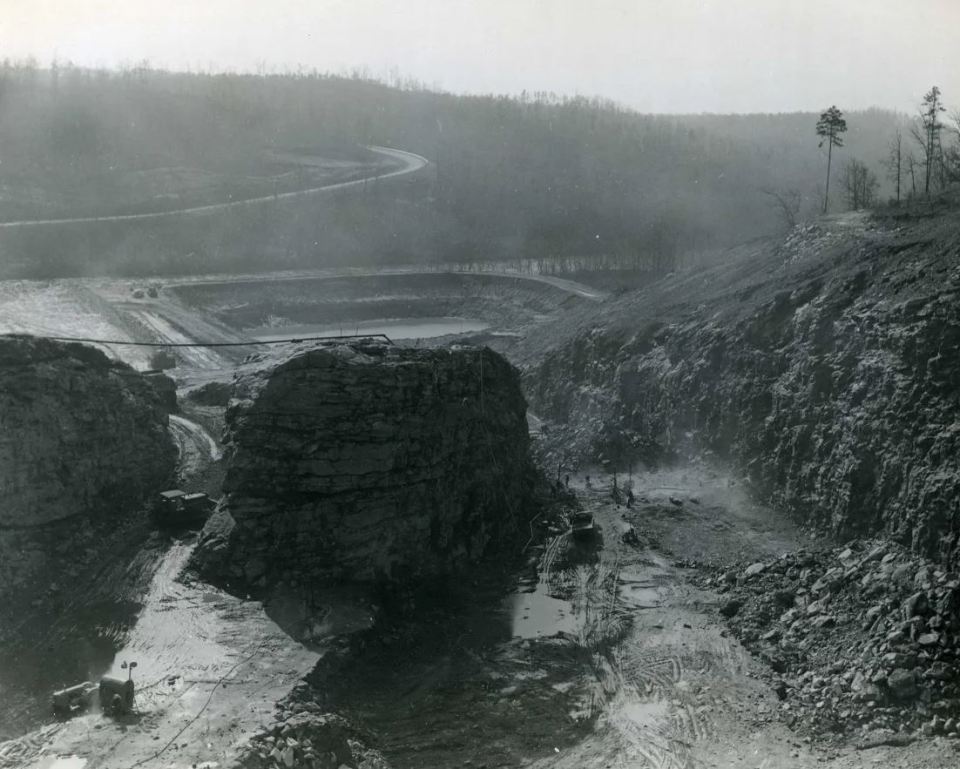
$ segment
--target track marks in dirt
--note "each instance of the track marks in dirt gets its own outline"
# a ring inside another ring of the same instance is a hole
[[[575,605],[585,605],[588,617],[603,618],[606,628],[617,628],[606,634],[606,644],[594,644],[589,622],[580,635],[601,659],[594,662],[598,738],[605,744],[619,746],[612,753],[619,765],[672,769],[692,769],[700,765],[694,753],[721,733],[722,716],[730,707],[720,694],[725,683],[743,675],[746,661],[702,612],[703,596],[685,584],[682,574],[654,551],[632,548],[619,540],[623,510],[593,494],[586,500],[604,531],[604,545],[595,564],[580,567],[551,583],[567,585]]]

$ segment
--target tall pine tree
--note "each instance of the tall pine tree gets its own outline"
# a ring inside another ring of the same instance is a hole
[[[841,135],[848,129],[842,113],[836,106],[832,106],[821,114],[816,126],[816,134],[822,138],[818,146],[822,147],[825,142],[828,146],[828,156],[827,177],[824,197],[823,214],[827,212],[828,208],[832,152],[833,147],[843,147],[843,141]]]

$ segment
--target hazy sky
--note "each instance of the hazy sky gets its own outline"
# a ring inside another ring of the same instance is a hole
[[[114,66],[146,59],[155,66],[198,69],[283,70],[301,66],[334,72],[363,67],[382,77],[391,69],[452,91],[517,93],[524,89],[606,96],[646,112],[811,111],[835,103],[847,109],[875,105],[911,110],[931,84],[940,85],[948,105],[960,108],[960,0],[393,0],[0,0],[0,53],[1,57],[71,60],[77,64]]]

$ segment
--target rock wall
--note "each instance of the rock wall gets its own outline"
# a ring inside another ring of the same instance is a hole
[[[24,337],[1,337],[0,342],[0,597],[13,586],[22,584],[52,556],[54,546],[71,547],[70,532],[126,512],[136,502],[169,482],[175,470],[176,450],[167,432],[167,391],[123,363],[112,361],[95,348]]]
[[[537,410],[573,424],[597,452],[653,460],[683,451],[710,449],[739,465],[774,502],[842,538],[880,532],[952,567],[960,566],[960,357],[960,250],[956,211],[949,216],[849,228],[839,233],[818,226],[801,228],[733,279],[688,277],[664,290],[688,296],[686,304],[673,306],[649,292],[640,317],[628,318],[643,298],[621,308],[618,319],[606,327],[584,330],[530,375]],[[592,388],[600,388],[606,397],[603,416],[585,424],[573,406]]]
[[[524,514],[529,468],[526,404],[520,390],[518,373],[496,353],[478,348],[415,350],[371,343],[315,348],[266,367],[236,383],[244,397],[227,411],[225,498],[203,534],[198,561],[207,575],[261,585],[282,580],[396,580],[456,568],[459,563],[479,557],[492,543],[515,534]]]

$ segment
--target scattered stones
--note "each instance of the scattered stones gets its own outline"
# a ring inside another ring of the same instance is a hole
[[[887,685],[891,695],[894,699],[902,702],[911,700],[917,695],[917,684],[915,675],[912,671],[899,668],[895,668],[887,678]]]
[[[302,706],[306,703],[293,699],[281,705],[279,718],[269,730],[253,736],[238,760],[229,769],[332,769],[343,766],[370,769],[389,769],[385,760],[378,752],[365,746],[369,738],[340,715],[308,713]]]
[[[912,595],[903,602],[903,611],[904,617],[908,619],[925,613],[928,607],[927,598],[926,594],[921,591]]]
[[[721,606],[720,611],[721,615],[728,618],[735,616],[739,611],[743,605],[742,601],[736,599],[732,599],[727,601]]]
[[[888,730],[949,735],[960,716],[960,620],[955,595],[960,578],[893,544],[858,541],[833,550],[799,551],[772,561],[719,573],[709,581],[728,595],[719,610],[742,643],[771,668],[771,685],[783,702],[781,715],[791,726],[818,735],[859,735]]]

